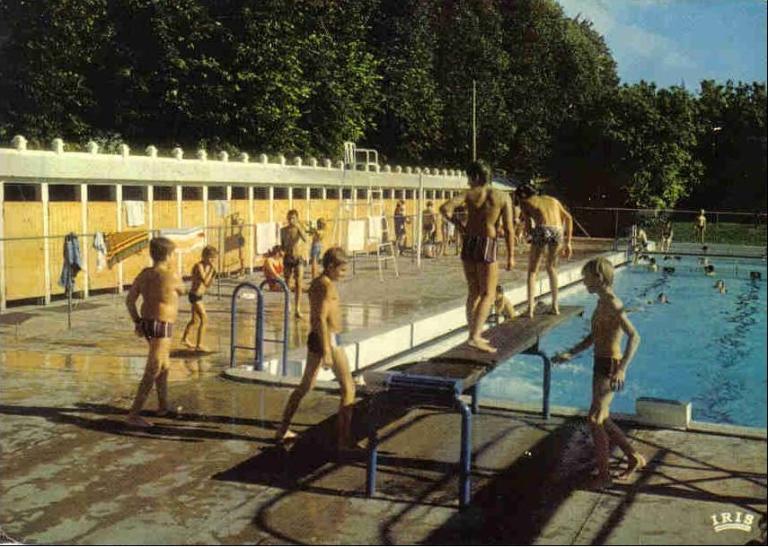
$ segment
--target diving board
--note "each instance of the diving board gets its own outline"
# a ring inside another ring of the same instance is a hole
[[[483,334],[498,351],[492,354],[482,352],[470,346],[466,342],[428,360],[399,365],[383,371],[371,371],[364,374],[366,385],[373,390],[374,402],[369,406],[370,412],[380,412],[385,405],[409,406],[436,405],[459,409],[462,415],[462,430],[460,452],[459,504],[462,508],[468,506],[470,499],[471,437],[471,414],[478,412],[478,386],[482,378],[498,366],[518,354],[528,354],[539,355],[544,360],[542,414],[545,419],[549,419],[549,397],[551,378],[551,363],[547,355],[539,349],[541,336],[584,311],[581,306],[565,306],[560,308],[560,315],[540,314],[531,318],[520,316],[487,330]],[[369,497],[375,494],[376,470],[378,455],[378,432],[375,424],[382,422],[376,417],[369,417],[367,479],[367,493]],[[466,393],[472,396],[471,411],[461,396]]]

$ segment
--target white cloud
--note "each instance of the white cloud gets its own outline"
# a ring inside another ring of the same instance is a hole
[[[670,0],[635,0],[631,2],[623,1],[584,0],[558,0],[568,16],[575,17],[580,14],[582,18],[592,21],[595,30],[604,36],[620,67],[625,63],[632,64],[651,62],[659,63],[663,69],[688,69],[695,68],[697,64],[689,56],[684,53],[674,41],[660,34],[649,31],[628,21],[633,10],[658,6],[668,4]]]

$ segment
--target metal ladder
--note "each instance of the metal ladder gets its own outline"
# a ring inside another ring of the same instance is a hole
[[[249,282],[240,283],[233,291],[231,309],[230,348],[230,368],[236,367],[236,350],[241,349],[254,350],[254,365],[256,371],[264,371],[264,342],[282,343],[282,363],[281,370],[283,376],[287,376],[287,362],[289,331],[290,301],[290,292],[286,283],[281,278],[272,280],[265,280],[258,286]],[[264,339],[264,331],[265,313],[263,287],[273,282],[280,284],[284,297],[283,339]],[[257,305],[254,339],[254,346],[243,346],[237,344],[237,310],[239,293],[247,289],[254,291],[256,295]]]

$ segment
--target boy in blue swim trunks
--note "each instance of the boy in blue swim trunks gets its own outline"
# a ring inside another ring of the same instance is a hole
[[[326,230],[326,224],[323,218],[319,218],[315,229],[311,231],[312,241],[310,251],[310,256],[311,278],[314,279],[317,275],[317,265],[320,263],[327,235]]]
[[[497,351],[481,334],[491,310],[494,300],[498,278],[497,249],[497,222],[501,217],[507,248],[506,270],[512,270],[514,263],[514,231],[511,200],[507,194],[490,186],[491,170],[484,162],[474,161],[466,170],[470,189],[452,198],[440,207],[440,212],[445,219],[454,223],[463,234],[461,258],[468,287],[468,295],[466,305],[466,312],[469,329],[468,345],[484,352],[493,353]],[[466,208],[466,224],[462,223],[453,217],[454,210],[461,206]]]
[[[137,336],[144,337],[150,346],[145,370],[132,406],[126,418],[128,424],[137,427],[150,428],[153,424],[139,415],[154,384],[156,386],[159,410],[157,415],[162,416],[171,411],[167,399],[167,386],[173,326],[178,314],[178,297],[186,292],[185,286],[170,264],[175,247],[174,243],[165,237],[153,238],[150,243],[150,254],[154,265],[141,271],[134,281],[126,297],[126,306],[135,326]],[[139,297],[143,297],[140,312],[137,308],[136,303]]]

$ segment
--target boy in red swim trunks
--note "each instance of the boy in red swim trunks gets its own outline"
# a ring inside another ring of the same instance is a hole
[[[135,325],[136,334],[147,339],[149,346],[149,351],[145,371],[132,406],[126,418],[127,424],[138,427],[152,427],[152,423],[140,416],[141,411],[153,385],[157,388],[159,415],[164,415],[170,412],[167,399],[167,387],[169,356],[172,337],[173,324],[177,317],[178,309],[178,296],[187,292],[180,278],[172,268],[171,261],[175,247],[174,243],[165,237],[151,239],[150,245],[150,254],[154,265],[141,271],[134,281],[127,295],[126,304],[129,313]],[[136,302],[140,295],[142,299],[141,310],[137,311]]]
[[[452,198],[440,207],[440,212],[445,219],[452,222],[463,232],[461,258],[468,285],[468,293],[466,311],[469,329],[468,345],[484,352],[493,353],[497,351],[481,334],[494,301],[498,277],[498,266],[496,262],[497,240],[497,222],[501,217],[507,248],[507,258],[506,269],[511,270],[514,264],[514,231],[511,200],[505,192],[491,188],[491,170],[484,162],[474,161],[466,170],[470,189]],[[452,218],[454,210],[462,205],[467,212],[466,225]]]

